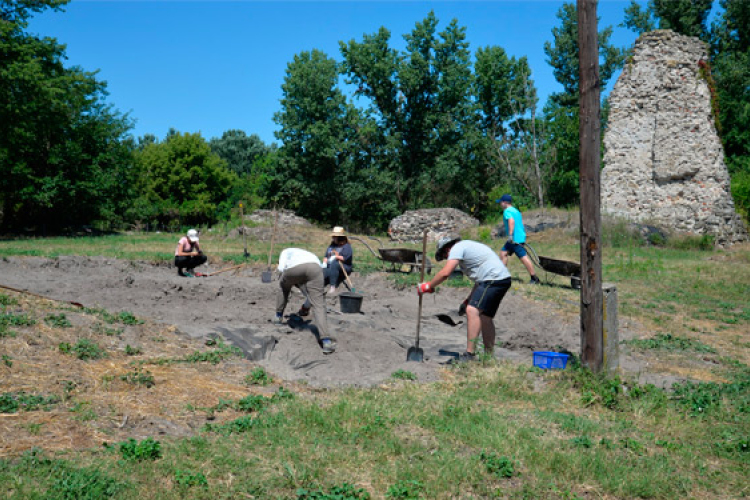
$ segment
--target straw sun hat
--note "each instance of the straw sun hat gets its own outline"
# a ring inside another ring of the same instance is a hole
[[[346,238],[348,236],[347,235],[343,227],[337,226],[335,227],[334,227],[330,235],[332,237],[342,237]]]

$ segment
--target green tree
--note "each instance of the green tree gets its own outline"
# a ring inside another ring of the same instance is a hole
[[[473,77],[465,31],[454,19],[442,32],[437,32],[438,20],[431,11],[411,32],[405,35],[406,50],[402,53],[390,47],[390,32],[384,28],[358,42],[354,40],[340,44],[347,82],[356,86],[355,96],[368,99],[370,113],[377,122],[383,134],[386,153],[379,167],[392,173],[399,210],[428,206],[454,206],[470,210],[482,200],[484,186],[476,167],[478,131],[472,99]]]
[[[537,118],[537,94],[531,75],[531,69],[525,57],[518,59],[508,57],[501,47],[488,47],[477,51],[475,68],[477,101],[479,105],[481,126],[488,144],[488,163],[485,175],[496,186],[508,186],[518,198],[524,190],[540,206],[544,206],[546,181],[554,166],[552,151],[545,142],[545,123]],[[495,210],[495,199],[489,199],[485,210]]]
[[[639,3],[634,0],[632,0],[630,5],[625,10],[625,15],[623,23],[621,23],[620,27],[624,27],[638,34],[638,35],[655,30],[656,28],[656,22],[653,18],[651,11],[648,8],[644,9]]]
[[[716,83],[719,105],[719,120],[721,124],[721,136],[727,160],[727,165],[731,175],[732,192],[737,206],[747,220],[750,216],[750,30],[750,2],[739,0],[722,0],[720,4],[723,10],[717,17],[712,28],[712,72]]]
[[[2,224],[7,231],[32,225],[54,230],[104,219],[114,220],[127,200],[127,186],[131,168],[130,151],[133,145],[126,136],[131,126],[130,120],[105,103],[106,84],[96,79],[96,74],[77,67],[65,68],[65,47],[52,38],[35,36],[26,32],[30,16],[48,9],[60,10],[66,2],[58,0],[4,2],[0,10],[0,93],[0,200],[2,204]]]
[[[292,62],[288,64],[282,90],[281,111],[274,116],[274,120],[280,127],[275,136],[282,142],[274,169],[269,178],[268,188],[271,199],[297,211],[301,215],[331,224],[339,220],[341,208],[341,186],[337,178],[350,159],[346,146],[347,136],[353,131],[352,120],[353,110],[337,86],[339,74],[338,64],[321,51],[314,50],[297,54]]]
[[[221,138],[212,138],[209,143],[213,152],[218,155],[227,162],[229,169],[240,175],[249,175],[253,173],[253,165],[272,151],[276,149],[275,145],[267,146],[257,134],[247,135],[244,131],[232,129],[223,133]]]
[[[657,26],[661,29],[669,29],[685,35],[699,37],[707,41],[709,34],[707,21],[713,5],[713,0],[650,0],[645,10],[636,1],[632,0],[630,5],[625,9],[625,19],[622,25],[639,34],[651,31]]]
[[[550,181],[549,200],[554,204],[560,206],[577,204],[579,197],[578,177],[579,173],[579,117],[578,110],[579,88],[579,72],[577,11],[574,4],[567,3],[562,6],[557,15],[561,22],[560,27],[553,28],[553,42],[546,42],[544,49],[556,79],[563,87],[563,92],[552,94],[545,109],[545,116],[549,123],[548,129],[553,138],[550,142],[556,144],[557,158],[557,168]],[[600,61],[600,87],[604,89],[616,70],[622,67],[626,52],[612,45],[609,40],[612,33],[612,27],[606,27],[600,30],[598,37]]]
[[[191,225],[216,222],[218,210],[225,209],[230,188],[237,182],[237,176],[227,168],[226,162],[213,152],[208,144],[200,134],[180,133],[173,130],[163,142],[149,144],[136,153],[137,169],[137,179],[136,190],[139,196],[129,213],[130,219],[151,221],[167,224]]]

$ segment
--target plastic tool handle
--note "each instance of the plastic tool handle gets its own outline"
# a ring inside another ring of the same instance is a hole
[[[420,284],[424,281],[426,258],[427,230],[426,229],[423,233],[422,258],[420,274]],[[418,350],[419,347],[420,333],[422,310],[423,294],[419,294],[418,317],[416,333],[416,339],[415,346]]]

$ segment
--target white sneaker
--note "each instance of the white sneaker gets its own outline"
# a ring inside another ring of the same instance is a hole
[[[322,346],[322,350],[324,354],[329,354],[335,352],[337,346],[336,342],[329,338],[323,338],[321,341]]]

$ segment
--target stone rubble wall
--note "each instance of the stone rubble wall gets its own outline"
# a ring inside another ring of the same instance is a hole
[[[604,140],[605,152],[601,183],[603,212],[638,222],[649,222],[671,228],[680,233],[711,234],[721,246],[747,240],[748,236],[744,223],[735,210],[730,190],[730,179],[724,160],[723,147],[717,134],[711,107],[711,91],[700,70],[701,61],[708,61],[706,45],[697,38],[680,35],[668,30],[658,30],[642,35],[636,42],[633,52],[609,97],[610,113]]]
[[[285,209],[280,209],[276,211],[278,214],[278,226],[313,226],[310,222],[303,218],[296,215],[294,211]],[[251,214],[244,217],[247,219],[258,223],[269,224],[274,224],[275,216],[275,211],[271,210],[258,209]]]
[[[457,209],[451,208],[437,208],[433,209],[424,209],[408,211],[390,221],[388,232],[391,240],[401,242],[421,242],[424,229],[428,230],[428,241],[434,242],[446,233],[457,234],[462,230],[479,225],[479,220]]]

